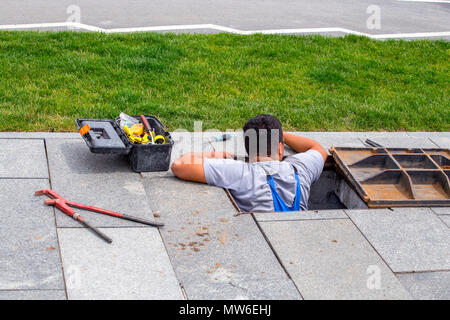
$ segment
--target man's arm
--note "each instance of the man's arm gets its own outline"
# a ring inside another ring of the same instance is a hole
[[[186,153],[181,156],[172,164],[171,168],[174,174],[179,178],[183,180],[206,183],[205,173],[204,175],[203,160],[205,158],[222,158],[232,157],[232,155],[228,153],[224,152],[210,152],[206,153]]]
[[[305,152],[309,150],[315,150],[319,152],[322,156],[325,162],[328,156],[326,150],[316,141],[312,139],[284,132],[286,133],[283,133],[284,143],[293,149],[295,152],[300,153]]]

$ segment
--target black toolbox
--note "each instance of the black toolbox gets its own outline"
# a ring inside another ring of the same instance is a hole
[[[164,126],[155,116],[144,115],[149,123],[150,127],[155,130],[156,135],[161,135],[165,137],[166,142],[163,144],[135,144],[130,141],[119,125],[119,117],[114,120],[106,119],[88,119],[80,118],[75,121],[79,130],[88,123],[91,130],[82,136],[86,143],[92,153],[109,154],[128,155],[132,170],[136,172],[144,172],[167,171],[170,165],[170,161],[173,142],[169,132],[165,131]],[[134,118],[140,121],[140,116],[134,116]]]

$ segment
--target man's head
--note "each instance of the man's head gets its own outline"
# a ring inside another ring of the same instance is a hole
[[[281,160],[284,152],[283,138],[283,134],[281,122],[276,117],[265,114],[260,114],[247,121],[243,128],[244,134],[244,139],[245,147],[251,161],[259,161],[268,158],[275,160]]]

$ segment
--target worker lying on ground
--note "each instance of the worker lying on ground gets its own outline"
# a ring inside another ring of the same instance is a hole
[[[172,170],[177,177],[184,180],[194,181],[229,189],[239,207],[244,211],[251,212],[290,211],[306,210],[310,191],[310,185],[318,179],[322,171],[327,154],[323,147],[317,142],[311,139],[283,132],[281,123],[275,116],[261,114],[251,119],[244,126],[244,134],[245,146],[249,159],[249,163],[233,160],[231,154],[224,152],[196,153],[188,153],[183,155],[172,164]],[[297,153],[283,159],[284,149],[284,143],[289,146]]]

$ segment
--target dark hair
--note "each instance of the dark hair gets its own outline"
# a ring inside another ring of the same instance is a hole
[[[278,151],[278,143],[283,141],[283,134],[281,122],[274,116],[266,114],[260,114],[247,121],[243,128],[244,134],[244,141],[246,150],[249,157],[255,156],[255,154],[250,154],[251,151],[257,155],[272,156],[272,151]],[[273,146],[275,150],[271,150]],[[250,149],[251,145],[253,149]]]

